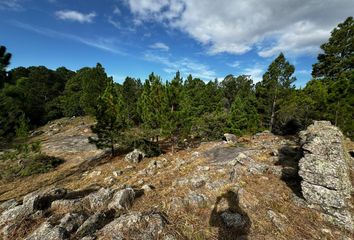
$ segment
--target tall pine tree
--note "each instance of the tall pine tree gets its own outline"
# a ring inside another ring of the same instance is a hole
[[[0,89],[4,86],[5,82],[8,82],[8,75],[6,71],[7,68],[10,64],[10,62],[12,55],[6,51],[6,47],[4,46],[0,46]]]
[[[138,110],[140,114],[141,118],[143,122],[142,126],[146,132],[146,135],[150,137],[155,137],[158,142],[158,137],[161,133],[161,129],[162,125],[164,109],[165,95],[165,87],[162,83],[160,77],[155,75],[153,72],[145,82],[143,87],[143,91],[138,101]]]
[[[276,114],[279,104],[284,98],[295,87],[291,84],[297,79],[292,76],[296,68],[288,62],[282,53],[269,65],[267,72],[263,76],[263,80],[256,85],[256,92],[258,99],[259,104],[259,108],[263,116],[263,124],[268,126],[270,131],[274,131],[273,130],[275,126]]]
[[[80,100],[81,105],[85,113],[91,115],[95,115],[95,107],[97,104],[98,97],[102,94],[106,87],[107,86],[108,78],[106,74],[104,69],[101,64],[97,63],[96,67],[84,72],[82,76],[82,94]]]
[[[184,99],[183,81],[178,71],[175,76],[171,82],[166,83],[166,90],[164,108],[163,121],[162,128],[164,135],[168,136],[171,140],[172,144],[172,152],[174,152],[175,147],[179,140],[182,135],[186,134],[187,129],[184,127],[188,127],[184,124],[185,116],[185,110],[182,106]]]
[[[127,121],[127,115],[126,110],[122,96],[118,93],[116,88],[112,80],[109,80],[106,88],[103,94],[98,98],[96,110],[95,109],[97,123],[92,127],[92,131],[97,134],[97,139],[89,138],[90,142],[95,143],[98,148],[110,148],[112,156],[114,156],[116,152],[115,146],[120,143],[124,143],[124,131],[128,128]]]

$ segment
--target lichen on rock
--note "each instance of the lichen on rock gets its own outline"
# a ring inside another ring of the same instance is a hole
[[[311,204],[320,206],[332,222],[354,232],[353,222],[348,211],[352,188],[350,178],[350,158],[347,153],[343,144],[343,135],[340,130],[329,122],[325,121],[316,121],[305,130],[300,133],[300,138],[304,155],[299,164],[299,174],[302,179],[301,187],[304,198]]]

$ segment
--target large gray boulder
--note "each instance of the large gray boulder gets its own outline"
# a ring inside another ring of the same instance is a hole
[[[224,136],[227,142],[227,143],[232,145],[237,143],[237,139],[236,135],[228,133],[225,133]]]
[[[32,214],[38,211],[46,209],[50,207],[52,202],[56,200],[64,197],[66,193],[66,189],[55,188],[42,192],[34,192],[24,196],[23,200],[23,204],[9,208],[1,213],[0,218],[0,225],[17,220],[19,220]]]
[[[299,174],[302,178],[301,186],[303,195],[307,202],[316,206],[320,206],[329,217],[332,222],[338,225],[342,226],[351,231],[354,230],[353,222],[348,208],[352,189],[349,172],[351,164],[351,160],[343,144],[343,135],[337,127],[333,126],[330,122],[324,121],[317,121],[310,125],[307,130],[300,133],[301,142],[304,155],[299,164]]]
[[[104,207],[108,204],[112,197],[115,191],[109,188],[102,188],[96,192],[92,193],[86,197],[88,198],[91,209],[96,209],[94,210],[100,209]]]
[[[67,239],[68,236],[66,231],[65,229],[58,226],[53,226],[48,222],[44,222],[42,225],[29,236],[25,239],[28,240],[53,240],[51,239],[60,240]]]
[[[103,227],[108,223],[114,218],[114,211],[107,211],[103,212],[97,212],[89,217],[89,218],[85,220],[82,224],[77,230],[75,236],[79,239],[84,238],[82,237],[88,236],[95,233],[95,232]]]
[[[0,204],[0,212],[10,209],[20,204],[14,199],[9,199],[11,200],[8,200]]]
[[[60,221],[59,227],[63,228],[64,229],[69,233],[73,233],[75,231],[84,223],[85,219],[84,215],[76,213],[67,213]]]
[[[137,149],[133,149],[135,150],[129,153],[125,156],[125,161],[132,163],[137,163],[141,162],[144,158],[145,157],[145,153]]]
[[[135,193],[133,189],[131,188],[126,188],[115,193],[111,201],[108,206],[109,209],[113,209],[117,210],[128,209],[133,205],[133,202],[135,197]]]
[[[121,216],[110,223],[100,230],[98,239],[141,239],[148,240],[161,239],[159,238],[167,222],[165,218],[161,213],[148,213],[132,212]]]
[[[18,205],[20,206],[16,206],[5,211],[0,215],[0,226],[1,226],[6,223],[14,221],[16,219],[24,217],[29,215],[33,212],[28,212],[24,206],[22,205]]]
[[[37,210],[42,210],[46,209],[50,207],[52,202],[56,200],[64,198],[67,192],[67,190],[59,188],[55,188],[42,192],[34,192],[27,195],[23,198],[23,205],[29,212],[33,212]]]

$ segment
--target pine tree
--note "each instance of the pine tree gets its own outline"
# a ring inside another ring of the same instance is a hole
[[[29,129],[29,122],[25,115],[26,114],[22,114],[19,119],[19,123],[17,127],[16,128],[16,137],[22,139],[26,139],[28,137]]]
[[[179,140],[182,135],[186,135],[188,131],[184,123],[185,117],[185,112],[182,106],[182,103],[184,99],[183,81],[178,71],[175,76],[170,83],[166,83],[166,92],[165,96],[163,120],[162,127],[163,133],[171,139],[172,143],[172,152],[174,152],[175,147]]]
[[[248,98],[242,98],[237,96],[232,104],[229,116],[228,123],[230,127],[230,132],[235,134],[240,135],[248,133],[252,134],[256,132],[259,128],[259,117],[255,106],[255,102]]]
[[[226,109],[230,109],[233,102],[236,97],[237,96],[242,97],[240,98],[247,97],[251,94],[252,94],[253,83],[252,79],[248,76],[244,75],[241,75],[236,77],[232,75],[227,75],[221,83],[222,91],[223,89],[223,94],[226,100]]]
[[[19,124],[19,120],[21,116],[25,113],[21,110],[20,103],[18,98],[9,96],[3,89],[1,92],[0,90],[0,140],[5,139],[10,139],[14,137],[14,134]]]
[[[84,72],[89,71],[89,68],[82,68],[72,77],[68,80],[65,86],[65,89],[60,99],[60,102],[62,110],[65,116],[70,117],[75,116],[79,116],[84,115],[84,111],[80,103],[80,99],[82,95],[82,82],[83,80],[81,76],[85,74]]]
[[[321,46],[323,53],[318,54],[318,62],[314,64],[312,74],[314,78],[326,87],[328,95],[326,109],[324,109],[325,114],[324,118],[329,120],[335,125],[340,127],[347,136],[354,138],[354,99],[353,95],[354,89],[354,21],[353,17],[348,17],[344,22],[339,24],[332,32],[328,41]]]
[[[8,79],[8,75],[6,71],[7,68],[10,64],[10,62],[12,55],[11,53],[6,52],[6,47],[4,46],[0,46],[0,90],[4,85],[6,81],[7,83]]]
[[[143,87],[141,82],[140,79],[137,80],[133,78],[127,77],[123,83],[122,88],[122,92],[125,103],[127,108],[128,116],[129,120],[132,125],[137,125],[142,122],[138,112],[138,100],[140,97],[142,93]]]
[[[282,53],[269,65],[267,72],[263,76],[263,80],[256,85],[256,92],[259,104],[260,111],[263,115],[263,123],[264,125],[268,124],[270,131],[273,131],[276,118],[276,113],[279,103],[294,87],[292,84],[296,79],[296,78],[292,76],[295,70],[294,66],[289,63],[286,59]]]
[[[98,97],[102,94],[105,89],[107,85],[108,79],[104,69],[101,64],[97,63],[96,67],[83,72],[82,76],[82,92],[81,96],[80,101],[81,106],[85,113],[91,115],[95,115],[95,107],[97,104]]]
[[[339,24],[332,32],[328,42],[320,46],[323,52],[318,55],[318,62],[313,65],[313,69],[312,73],[313,77],[325,79],[330,80],[335,80],[340,76],[344,76],[344,75],[348,77],[353,76],[354,72],[354,21],[353,17],[348,17],[344,22]]]
[[[150,137],[155,137],[158,142],[158,137],[161,132],[162,123],[163,119],[162,118],[164,110],[165,96],[165,90],[164,86],[161,82],[161,78],[159,76],[155,76],[153,72],[145,82],[143,87],[143,91],[138,101],[138,110],[140,114],[141,118],[143,122],[142,126],[146,132],[146,135]]]
[[[104,91],[103,95],[100,96],[97,101],[96,111],[95,109],[97,123],[92,127],[92,131],[97,134],[97,139],[89,138],[90,142],[95,143],[98,148],[110,148],[112,156],[114,156],[116,152],[115,147],[118,143],[124,142],[124,131],[128,128],[127,121],[127,114],[125,110],[124,102],[122,96],[117,91],[112,80],[111,80]]]

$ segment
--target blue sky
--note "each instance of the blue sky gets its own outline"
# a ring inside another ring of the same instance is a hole
[[[311,67],[316,60],[320,44],[326,42],[332,29],[340,22],[344,20],[354,12],[354,1],[346,0],[265,0],[261,1],[249,0],[99,0],[0,0],[0,21],[2,28],[0,36],[0,45],[5,45],[13,55],[11,67],[43,65],[53,69],[62,66],[75,70],[85,66],[94,66],[98,61],[105,67],[108,74],[114,77],[115,81],[120,82],[127,76],[146,79],[149,73],[154,72],[162,76],[164,80],[171,79],[176,71],[180,70],[183,76],[191,74],[204,80],[221,79],[229,74],[239,75],[244,74],[251,75],[254,81],[259,81],[270,63],[280,52],[284,52],[285,56],[296,68],[297,86],[303,86],[311,77]]]

